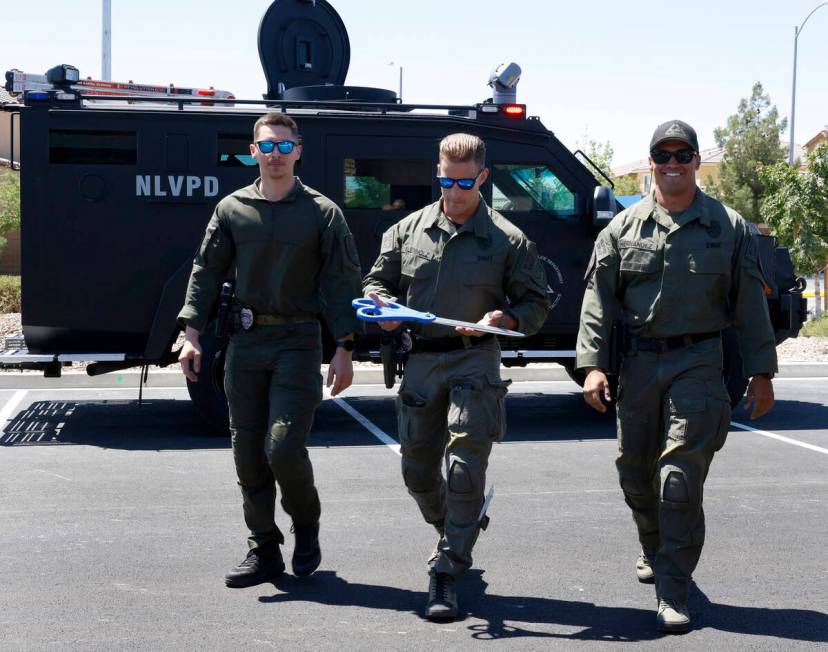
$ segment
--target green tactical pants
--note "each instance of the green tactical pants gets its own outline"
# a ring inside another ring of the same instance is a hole
[[[250,533],[248,540],[251,549],[274,541],[282,543],[284,538],[275,523],[274,516],[277,482],[282,494],[281,506],[297,525],[315,524],[320,518],[320,505],[306,443],[315,411],[322,397],[320,324],[311,322],[256,327],[250,331],[234,333],[228,346],[225,368],[225,388],[229,404],[233,454],[243,501],[244,518]]]
[[[637,352],[626,355],[620,375],[617,418],[619,454],[616,463],[625,500],[632,511],[642,548],[655,552],[654,570],[657,594],[664,598],[686,602],[690,579],[700,557],[705,535],[703,487],[714,453],[724,445],[728,430],[730,415],[729,398],[722,379],[722,357],[721,340],[714,338],[667,353]]]
[[[485,476],[492,443],[503,438],[506,425],[504,400],[509,382],[500,379],[500,350],[495,340],[476,347],[443,353],[415,353],[409,357],[397,400],[398,423],[402,460],[402,472],[405,484],[427,522],[445,530],[438,544],[439,554],[432,567],[433,572],[445,572],[457,578],[472,565],[472,549],[479,533],[478,517],[484,501]],[[441,472],[445,462],[446,476]]]

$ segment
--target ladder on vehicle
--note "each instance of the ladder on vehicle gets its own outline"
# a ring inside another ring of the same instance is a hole
[[[236,97],[228,91],[217,90],[212,87],[204,88],[194,88],[145,84],[139,84],[132,82],[119,82],[96,80],[90,78],[58,83],[50,82],[46,74],[35,74],[13,69],[5,73],[5,90],[14,95],[30,91],[60,91],[77,93],[82,96],[86,95],[122,97],[183,97],[232,100]]]

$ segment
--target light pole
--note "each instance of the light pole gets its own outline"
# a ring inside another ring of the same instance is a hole
[[[400,66],[400,93],[397,97],[398,101],[399,99],[400,104],[402,104],[402,66]],[[388,65],[393,67],[394,63],[394,62],[389,60]]]
[[[111,81],[111,0],[103,0],[102,7],[102,80],[107,81]]]
[[[797,50],[798,38],[807,21],[813,13],[822,7],[828,6],[828,2],[823,2],[813,8],[799,27],[795,27],[794,49],[793,68],[792,95],[792,102],[790,126],[789,165],[793,166],[794,160],[794,137],[795,115],[796,76],[797,60]]]

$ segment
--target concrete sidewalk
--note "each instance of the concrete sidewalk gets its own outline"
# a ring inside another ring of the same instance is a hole
[[[92,377],[81,371],[64,372],[61,378],[45,378],[37,372],[0,372],[0,390],[22,389],[83,388],[113,387],[138,388],[140,373],[136,368]],[[533,364],[525,367],[502,367],[502,375],[516,382],[527,381],[553,381],[570,380],[564,368],[557,364]],[[779,378],[828,377],[828,363],[789,362],[779,364]],[[164,369],[150,369],[145,387],[185,387],[185,378],[177,366]],[[383,376],[381,366],[362,363],[355,367],[355,384],[383,384]],[[323,373],[327,373],[327,367],[323,365]]]

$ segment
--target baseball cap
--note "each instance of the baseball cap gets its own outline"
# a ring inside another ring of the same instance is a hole
[[[680,120],[670,120],[659,125],[655,130],[651,139],[649,149],[651,150],[656,147],[661,143],[670,140],[675,140],[683,142],[689,145],[697,152],[699,151],[698,141],[696,131],[688,124]]]

